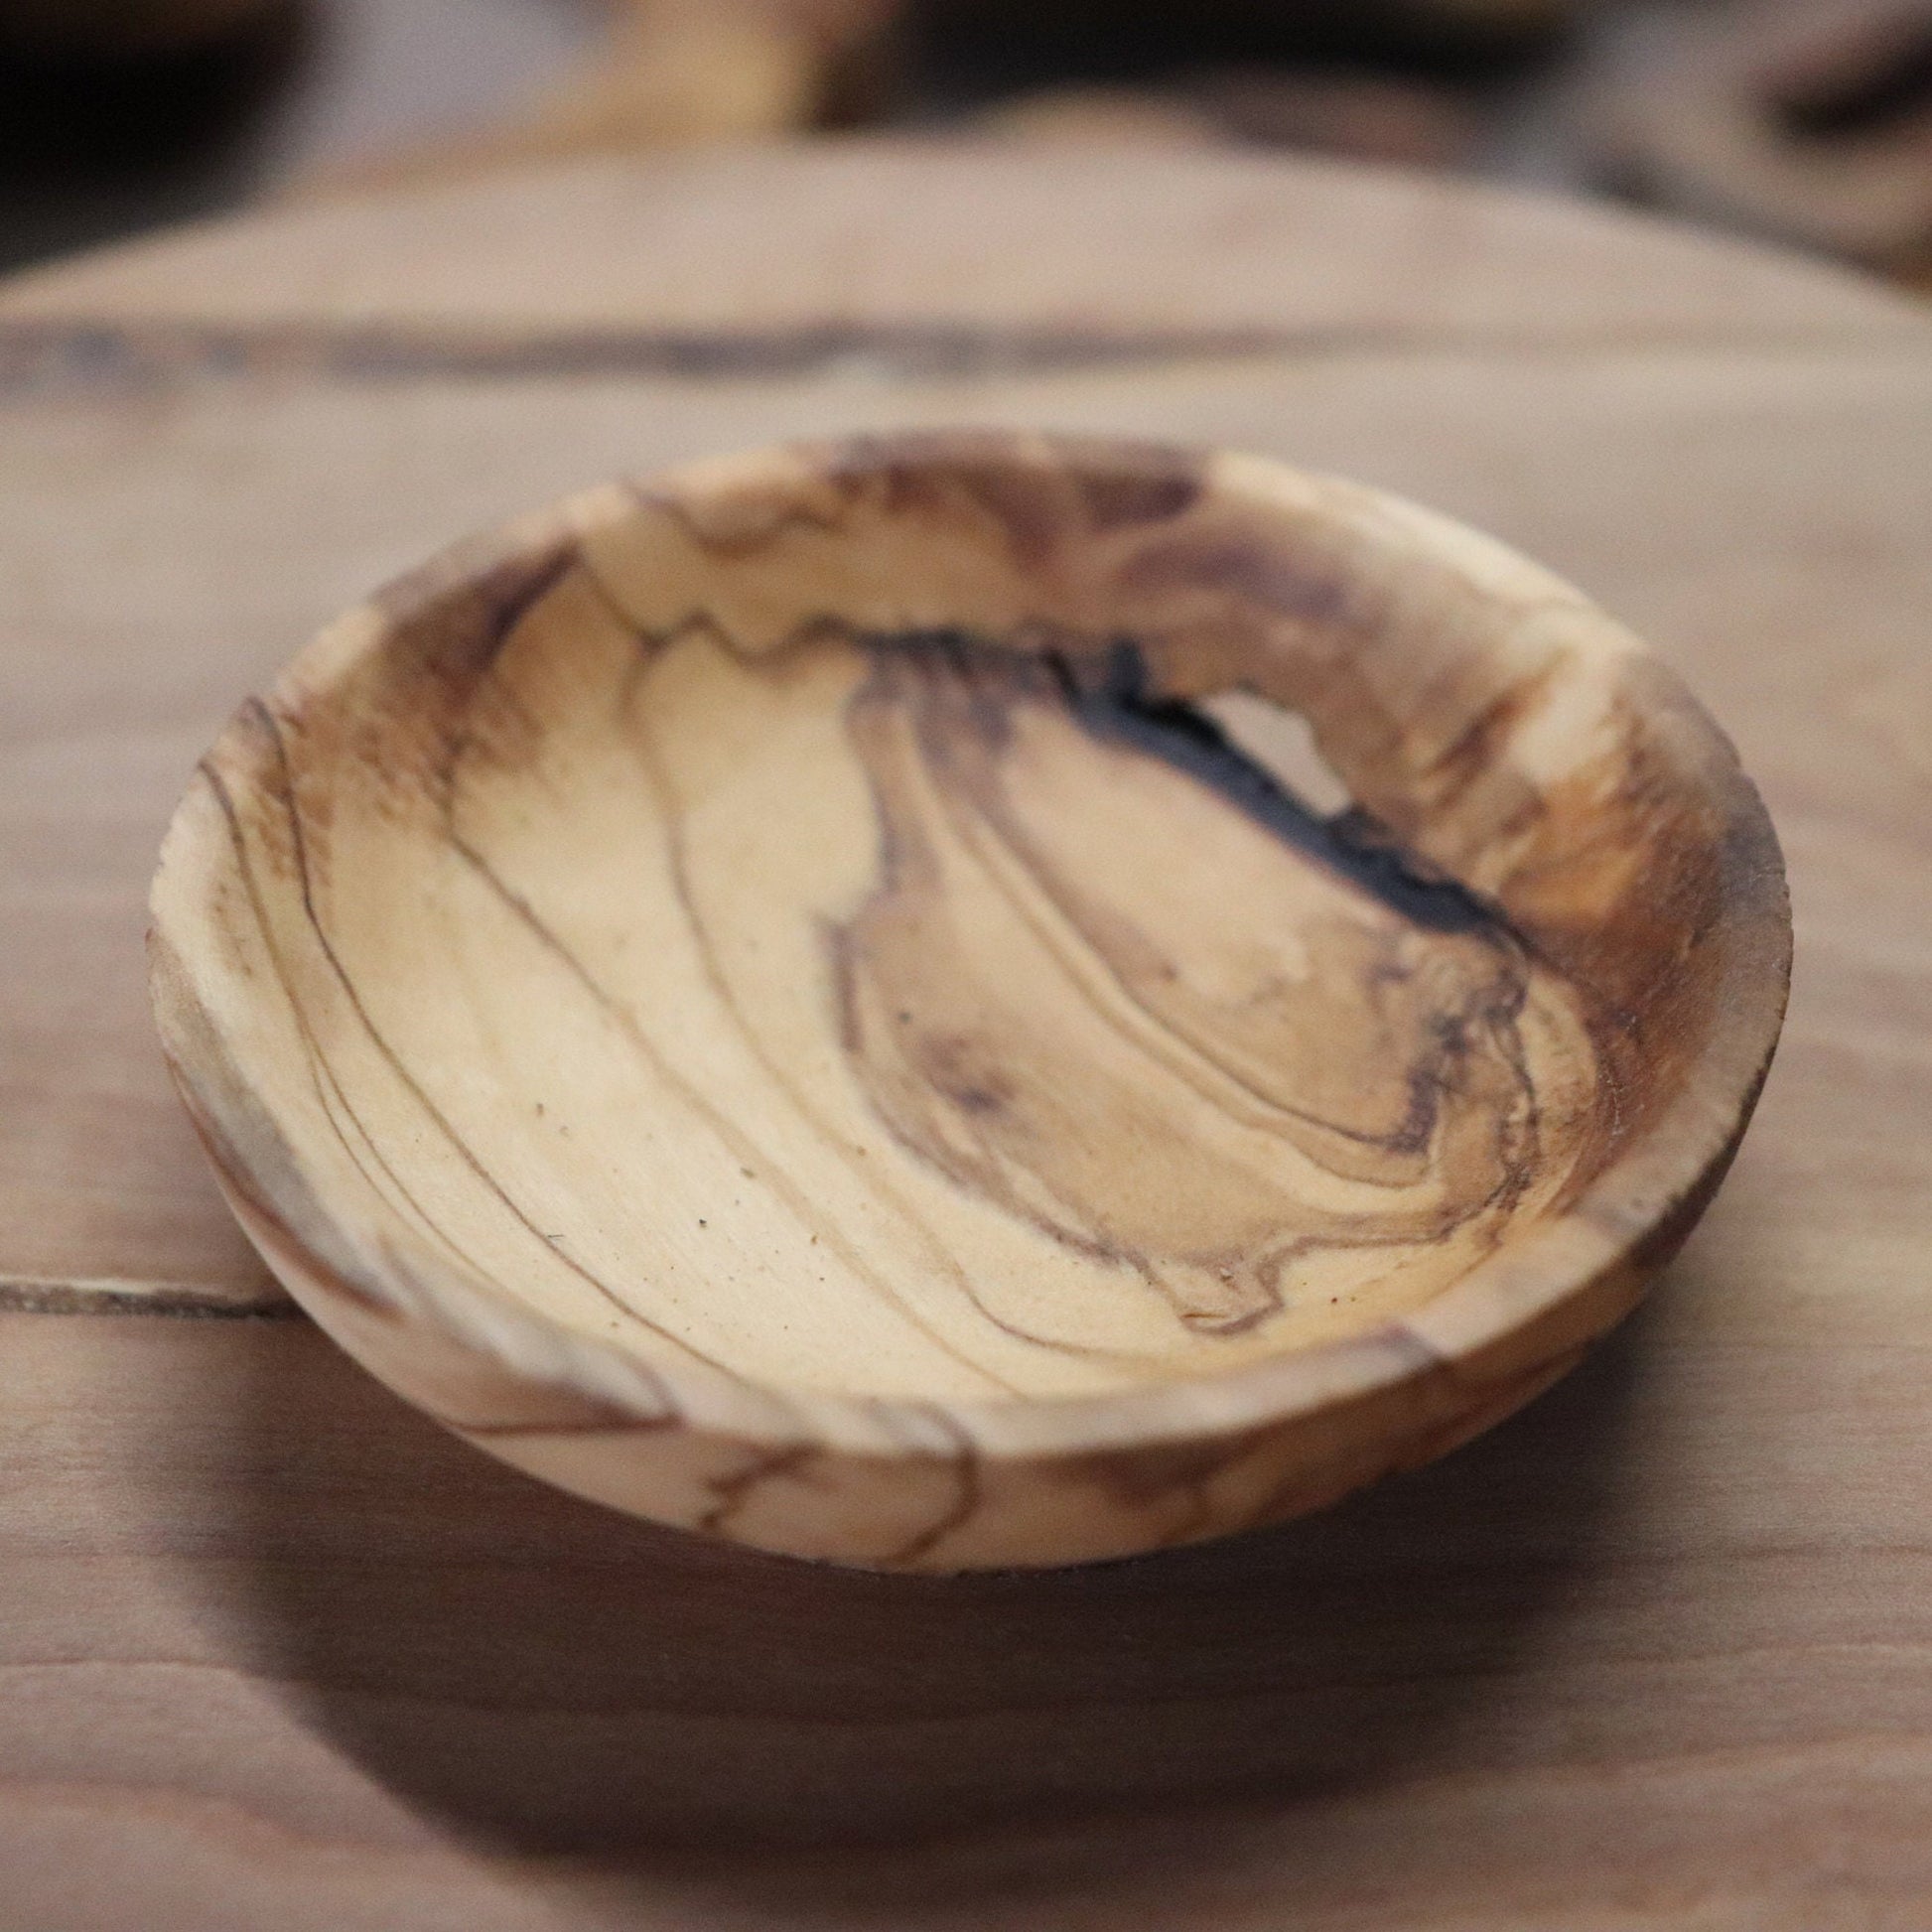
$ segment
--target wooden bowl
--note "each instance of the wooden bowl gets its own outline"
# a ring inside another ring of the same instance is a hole
[[[237,716],[204,762],[169,831],[153,893],[152,990],[167,1052],[237,1216],[290,1291],[344,1345],[410,1400],[492,1453],[590,1498],[774,1551],[899,1570],[1065,1563],[1146,1550],[1290,1516],[1463,1441],[1543,1389],[1626,1311],[1702,1210],[1741,1135],[1780,1028],[1791,940],[1778,845],[1728,744],[1673,674],[1574,589],[1486,537],[1378,491],[1237,455],[976,433],[786,449],[601,489],[445,556],[337,622]],[[1308,795],[1338,780],[1353,805],[1318,811]]]

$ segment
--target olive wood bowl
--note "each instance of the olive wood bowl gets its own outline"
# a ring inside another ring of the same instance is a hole
[[[233,718],[178,808],[153,888],[152,993],[167,1053],[235,1214],[295,1298],[377,1376],[478,1446],[585,1497],[771,1551],[890,1569],[940,1571],[1110,1558],[1288,1517],[1466,1440],[1546,1387],[1626,1311],[1708,1201],[1744,1128],[1782,1022],[1791,929],[1775,834],[1727,742],[1675,676],[1576,590],[1487,537],[1379,491],[1239,455],[1004,434],[922,434],[783,449],[601,488],[446,555],[338,621]]]

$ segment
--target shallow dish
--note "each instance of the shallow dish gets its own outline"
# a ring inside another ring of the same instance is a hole
[[[152,989],[166,1050],[236,1215],[296,1299],[379,1377],[489,1451],[591,1498],[775,1551],[888,1568],[942,1570],[1112,1557],[1289,1516],[1468,1438],[1545,1387],[1623,1312],[1700,1213],[1741,1134],[1778,1034],[1790,924],[1776,839],[1727,743],[1672,673],[1574,589],[1486,537],[1381,492],[1247,457],[1037,437],[954,433],[779,450],[597,490],[444,557],[334,624],[228,726],[181,804],[153,887]]]

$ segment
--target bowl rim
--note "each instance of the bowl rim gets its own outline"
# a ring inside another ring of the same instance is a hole
[[[426,1252],[406,1268],[392,1241],[346,1223],[313,1193],[292,1149],[275,1169],[235,1147],[184,1021],[219,1041],[220,1026],[169,936],[163,885],[199,858],[198,889],[211,892],[223,861],[193,848],[189,789],[169,825],[151,897],[150,992],[166,1059],[231,1209],[304,1306],[345,1271],[326,1254],[347,1249],[357,1296],[480,1355],[509,1376],[613,1411],[615,1427],[674,1423],[760,1446],[800,1444],[866,1457],[958,1455],[963,1435],[979,1457],[1038,1460],[1231,1436],[1305,1420],[1446,1375],[1466,1388],[1507,1387],[1541,1362],[1567,1359],[1628,1311],[1649,1273],[1669,1258],[1722,1178],[1744,1131],[1776,1048],[1788,992],[1793,931],[1782,855],[1769,815],[1725,735],[1674,671],[1636,644],[1697,746],[1723,815],[1722,952],[1710,1030],[1678,1089],[1637,1139],[1615,1153],[1564,1208],[1510,1232],[1490,1254],[1409,1313],[1354,1335],[1290,1347],[1246,1364],[1082,1394],[908,1398],[788,1386],[675,1358],[652,1358],[547,1315],[497,1282]],[[273,680],[266,704],[304,702],[387,645],[396,628],[486,573],[533,560],[632,511],[637,483],[694,487],[765,460],[818,461],[846,444],[789,442],[591,488],[448,546],[325,627]],[[1274,479],[1335,491],[1393,513],[1406,554],[1453,564],[1473,546],[1544,579],[1601,621],[1605,652],[1636,641],[1583,593],[1488,534],[1392,492],[1270,458],[1242,456],[1209,486],[1221,492]],[[1026,439],[1058,459],[1230,455],[1085,434]],[[929,453],[937,445],[1022,446],[1014,431],[924,430],[862,439],[869,448]]]

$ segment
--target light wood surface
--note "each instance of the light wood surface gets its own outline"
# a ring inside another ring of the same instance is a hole
[[[678,1541],[554,1495],[438,1435],[300,1321],[10,1314],[1,1322],[0,1923],[40,1927],[906,1925],[1407,1928],[1921,1928],[1932,1909],[1932,1562],[1927,1559],[1932,980],[1932,681],[1922,643],[1932,597],[1932,332],[1917,310],[1841,276],[1613,216],[1465,190],[1227,159],[1040,158],[1048,195],[1011,158],[831,155],[527,180],[418,202],[276,215],[50,271],[1,302],[0,568],[5,568],[0,1272],[44,1300],[91,1283],[206,1302],[267,1293],[167,1088],[142,1005],[141,901],[162,828],[199,750],[323,621],[444,541],[607,475],[792,436],[910,421],[1033,424],[1251,447],[1436,502],[1554,566],[1649,638],[1709,703],[1766,795],[1790,863],[1798,947],[1790,1020],[1756,1122],[1726,1187],[1644,1312],[1564,1385],[1470,1449],[1300,1527],[1096,1572],[955,1584],[802,1571]]]
[[[1100,439],[954,431],[791,445],[614,483],[444,554],[329,625],[204,756],[168,832],[152,894],[151,986],[169,1063],[241,1224],[299,1302],[382,1378],[482,1447],[594,1499],[769,1550],[888,1568],[951,1571],[1128,1555],[1296,1515],[1496,1422],[1578,1360],[1681,1241],[1736,1146],[1782,1019],[1790,948],[1784,873],[1762,805],[1697,701],[1639,641],[1563,581],[1484,536],[1384,492],[1244,455]],[[1323,816],[1265,758],[1298,718],[1348,802]]]

